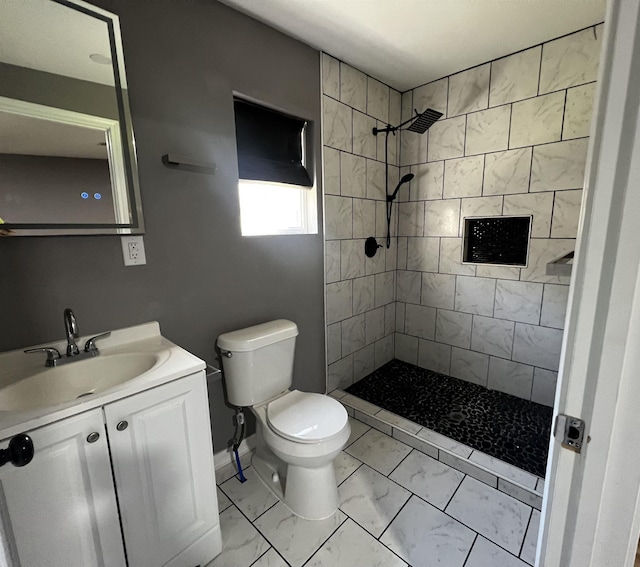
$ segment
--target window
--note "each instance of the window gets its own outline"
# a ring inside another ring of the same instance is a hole
[[[243,236],[317,233],[317,218],[316,191],[308,165],[309,148],[311,139],[309,124],[304,120],[240,99],[234,99],[239,176],[239,193],[241,216],[241,231]]]
[[[317,225],[315,221],[315,192],[311,192],[307,188],[293,185],[240,180],[239,189],[241,216],[241,231],[243,236],[317,233]],[[312,205],[307,201],[313,201]]]

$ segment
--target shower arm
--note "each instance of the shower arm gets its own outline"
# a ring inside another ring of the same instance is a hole
[[[378,133],[386,133],[388,138],[389,131],[395,135],[395,132],[399,130],[404,126],[415,120],[421,115],[414,108],[415,116],[411,117],[407,120],[396,126],[392,126],[389,124],[384,128],[378,128],[374,127],[372,130],[374,136],[377,136]]]

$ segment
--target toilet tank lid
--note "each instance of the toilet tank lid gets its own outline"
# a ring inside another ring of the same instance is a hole
[[[245,352],[252,351],[299,335],[297,326],[294,322],[284,319],[280,319],[222,334],[218,338],[217,343],[218,347],[224,350],[234,352]]]

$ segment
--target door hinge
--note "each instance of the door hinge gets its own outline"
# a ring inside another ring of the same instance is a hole
[[[584,442],[585,428],[585,423],[582,419],[567,415],[559,414],[556,419],[555,437],[560,439],[562,446],[575,452],[580,453]]]

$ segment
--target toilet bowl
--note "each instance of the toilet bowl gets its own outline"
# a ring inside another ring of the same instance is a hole
[[[222,335],[218,339],[218,345],[223,354],[223,369],[229,403],[239,407],[249,407],[256,418],[257,430],[256,450],[252,459],[252,463],[258,476],[275,495],[295,514],[308,520],[319,520],[329,517],[336,511],[338,502],[337,486],[333,462],[335,458],[345,446],[350,435],[350,427],[346,410],[338,401],[325,395],[291,390],[294,348],[297,326],[290,321],[278,320]]]
[[[252,463],[259,476],[275,495],[295,514],[306,519],[317,520],[329,517],[336,511],[338,503],[337,486],[333,462],[344,447],[350,435],[350,427],[346,411],[340,403],[327,396],[294,390],[266,403],[251,408],[256,417],[258,441]]]

